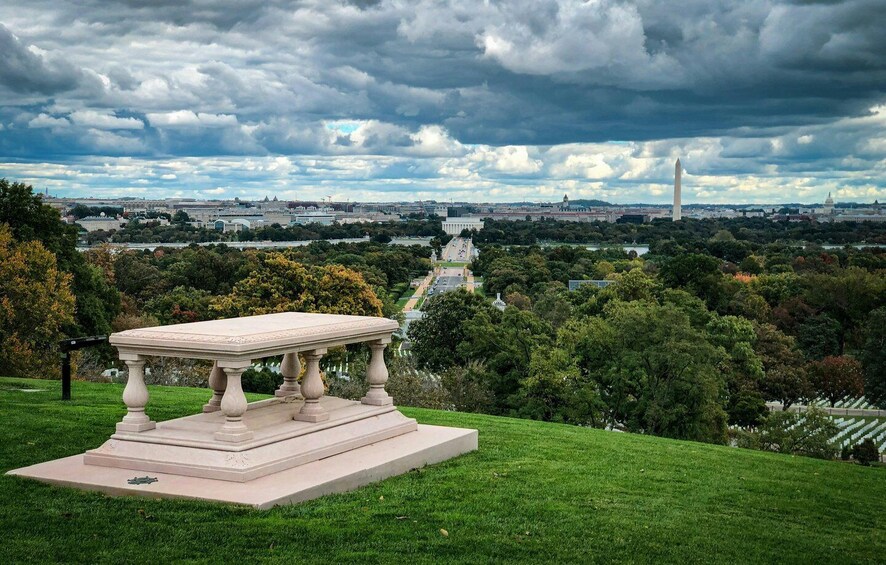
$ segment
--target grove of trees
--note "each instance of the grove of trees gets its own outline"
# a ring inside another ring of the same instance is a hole
[[[424,398],[434,406],[723,443],[743,428],[749,435],[741,440],[764,448],[823,456],[834,448],[818,441],[829,431],[808,418],[800,436],[780,433],[791,416],[769,416],[767,400],[788,407],[820,397],[831,402],[864,394],[869,401],[886,407],[886,248],[848,246],[828,250],[814,243],[884,242],[883,224],[784,224],[763,219],[628,223],[491,222],[475,237],[481,253],[470,267],[483,282],[484,293],[448,292],[426,301],[424,318],[409,325],[414,363],[439,375],[433,384],[425,383],[398,358],[392,361],[392,385],[405,400]],[[388,246],[388,238],[405,235],[432,236],[437,247],[446,239],[438,219],[371,225],[369,241],[333,244],[322,239],[363,236],[366,226],[269,227],[238,235],[260,239],[321,239],[308,245],[282,251],[238,250],[221,243],[139,251],[97,246],[83,253],[76,249],[77,232],[25,184],[0,179],[0,375],[54,377],[57,370],[56,343],[64,336],[103,334],[130,328],[290,310],[399,317],[396,301],[408,290],[411,279],[429,271],[432,246]],[[190,227],[178,214],[166,228],[146,220],[111,235],[116,238],[202,242],[219,234]],[[642,256],[617,250],[591,251],[580,245],[537,246],[540,241],[647,242],[651,251]],[[576,279],[608,279],[609,286],[586,285],[569,292],[567,282]],[[113,350],[97,351],[99,366],[114,362]],[[490,297],[500,292],[507,305],[503,312],[493,307]]]
[[[471,268],[483,278],[486,295],[501,294],[508,306],[501,313],[484,300],[460,291],[430,299],[425,318],[409,326],[417,364],[438,372],[472,365],[472,374],[489,399],[482,410],[498,414],[628,430],[719,443],[727,441],[728,426],[758,430],[767,420],[767,400],[787,407],[818,398],[832,402],[865,394],[869,401],[884,404],[884,328],[886,316],[886,250],[874,247],[833,249],[759,241],[755,230],[743,241],[721,226],[713,231],[675,224],[668,238],[655,241],[643,258],[616,250],[590,251],[580,246],[484,245]],[[603,289],[588,284],[571,293],[566,287],[570,279],[608,279],[613,283]],[[545,222],[537,222],[539,232],[546,230]],[[711,233],[705,238],[687,232]]]

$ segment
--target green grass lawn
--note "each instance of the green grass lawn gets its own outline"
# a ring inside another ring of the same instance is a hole
[[[881,562],[886,554],[886,469],[528,421],[416,409],[402,410],[423,423],[479,428],[480,451],[351,492],[267,511],[213,503],[111,497],[0,475],[0,526],[3,561],[206,562],[269,560],[293,562],[441,563],[540,562],[548,563],[627,562],[841,562]],[[120,385],[74,382],[72,402],[61,402],[59,382],[0,378],[0,470],[4,471],[93,449],[107,439],[124,412]],[[160,420],[196,413],[209,395],[205,390],[151,386],[150,417]],[[20,392],[24,387],[47,389],[43,392]]]

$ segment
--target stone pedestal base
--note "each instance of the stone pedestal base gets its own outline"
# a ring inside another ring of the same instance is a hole
[[[158,472],[148,472],[86,464],[84,455],[69,457],[15,470],[8,474],[28,477],[52,484],[104,492],[111,495],[137,495],[155,498],[175,498],[196,499],[248,505],[261,509],[309,500],[328,494],[347,491],[427,465],[437,463],[477,449],[478,435],[476,430],[420,425],[416,430],[365,446],[242,482]],[[149,484],[130,485],[128,480],[146,475],[158,480]],[[237,461],[237,452],[230,452],[233,461]]]
[[[136,423],[118,422],[116,425],[116,431],[119,433],[137,433],[155,429],[156,427],[156,422],[152,421],[146,421],[148,422]]]
[[[229,431],[219,431],[214,433],[214,440],[221,441],[232,443],[238,443],[250,440],[254,438],[253,432],[248,430],[238,431],[233,432]]]
[[[407,418],[391,406],[376,407],[334,397],[324,397],[317,408],[322,412],[306,416],[324,418],[313,423],[300,420],[303,401],[288,402],[272,399],[251,403],[242,417],[242,431],[221,429],[226,417],[220,412],[204,413],[159,423],[154,431],[136,433],[117,433],[99,448],[85,452],[84,461],[87,465],[128,469],[140,472],[158,472],[236,482],[244,482],[411,432],[418,428],[415,420]]]
[[[328,421],[330,417],[328,413],[301,413],[293,415],[293,420],[312,423],[316,423]]]
[[[367,395],[362,398],[361,401],[362,404],[376,406],[393,406],[393,398],[389,396],[383,397],[371,397]]]

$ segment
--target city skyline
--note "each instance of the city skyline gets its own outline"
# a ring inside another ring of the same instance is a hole
[[[152,5],[112,2],[68,6],[49,1],[9,2],[0,7],[0,117],[0,175],[64,197],[172,197],[260,199],[267,195],[296,200],[555,202],[566,192],[574,199],[599,199],[616,204],[673,202],[673,161],[682,158],[684,204],[821,203],[830,192],[838,202],[869,202],[886,199],[886,50],[879,32],[878,3],[868,0],[798,3],[763,0],[748,3],[708,2],[673,8],[649,1],[447,2],[282,2]]]

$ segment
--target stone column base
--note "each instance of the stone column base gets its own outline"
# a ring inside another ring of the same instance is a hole
[[[152,421],[137,423],[132,423],[120,422],[116,424],[116,432],[141,432],[154,429],[156,428],[156,422]]]
[[[361,401],[362,404],[377,406],[382,406],[393,405],[393,398],[389,396],[379,397],[372,397],[368,395],[362,398]]]
[[[319,413],[298,413],[293,416],[293,420],[306,422],[315,423],[321,422],[329,420],[329,413],[325,412]]]

